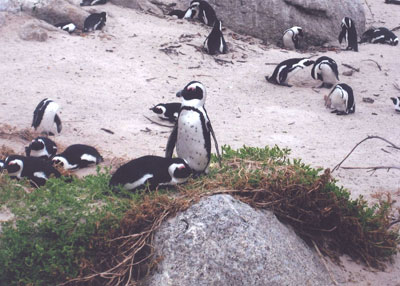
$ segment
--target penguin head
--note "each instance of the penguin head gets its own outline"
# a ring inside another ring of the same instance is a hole
[[[304,59],[302,62],[303,65],[305,66],[309,66],[314,65],[315,61],[314,61],[310,59]]]
[[[302,37],[303,37],[303,30],[302,28],[298,26],[295,26],[291,28],[296,35],[297,33],[297,36]]]
[[[104,20],[105,23],[106,21],[106,12],[101,12],[100,15]]]
[[[37,151],[42,150],[45,148],[45,144],[42,138],[40,137],[38,137],[33,140],[32,141],[29,146],[30,149],[33,150]]]
[[[214,24],[213,29],[215,29],[219,31],[222,31],[222,21],[221,21],[217,19],[218,20],[215,20]]]
[[[197,81],[193,81],[189,83],[188,83],[183,90],[179,91],[176,95],[178,97],[183,97],[182,106],[188,106],[199,107],[204,105],[206,97],[206,92],[205,88],[203,84]]]
[[[190,176],[192,174],[192,170],[184,159],[178,158],[171,158],[171,163],[168,169],[169,175],[170,173],[171,178],[178,180],[180,182],[186,181]]]
[[[196,0],[192,1],[191,0],[190,6],[186,12],[183,18],[188,19],[186,18],[190,18],[192,19],[197,15],[199,11],[200,1]]]
[[[397,37],[395,39],[391,41],[391,45],[396,46],[398,45],[399,41]]]
[[[14,176],[20,178],[23,168],[24,165],[23,160],[24,157],[23,156],[15,155],[11,155],[7,157],[5,161],[5,168],[10,176]]]
[[[64,168],[64,167],[69,166],[69,164],[67,160],[63,157],[59,155],[55,156],[54,156],[52,160],[52,164],[58,166],[60,166]]]
[[[400,97],[394,98],[396,97],[391,97],[391,99],[393,103],[395,106],[395,110],[396,112],[400,112]]]
[[[342,28],[346,27],[344,28],[349,29],[352,27],[352,20],[350,18],[346,17],[345,16],[342,20],[341,26]]]
[[[164,105],[163,104],[159,104],[149,109],[151,110],[155,113],[160,115],[165,113],[166,111],[166,109]]]

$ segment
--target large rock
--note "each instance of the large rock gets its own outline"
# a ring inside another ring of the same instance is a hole
[[[265,286],[280,285],[317,285],[322,286],[331,285],[328,274],[320,263],[319,259],[295,233],[292,229],[280,223],[271,212],[256,210],[245,204],[227,195],[216,195],[202,200],[182,213],[164,223],[155,235],[155,244],[156,254],[162,258],[157,269],[143,284],[149,286],[177,285],[182,286],[205,285],[224,286],[261,285]]]
[[[110,2],[116,5],[124,7],[129,8],[146,11],[147,12],[158,15],[162,15],[164,14],[163,10],[156,5],[151,2],[155,2],[154,1],[144,0],[110,0]],[[162,1],[160,2],[156,1],[156,3],[161,3]]]

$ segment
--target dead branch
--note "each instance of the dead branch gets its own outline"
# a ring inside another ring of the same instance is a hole
[[[368,60],[361,60],[364,61],[371,61],[375,63],[380,71],[382,71],[382,68],[379,63],[374,60],[370,59],[366,59]]]
[[[348,64],[343,63],[342,65],[348,68],[349,68],[354,71],[359,72],[360,72],[360,68],[356,68]]]
[[[397,83],[393,83],[393,85],[395,88],[396,89],[400,91],[400,87]]]
[[[214,58],[215,62],[221,65],[226,64],[235,64],[231,61],[224,60],[222,59]]]
[[[330,278],[334,285],[338,285],[337,281],[335,280],[333,275],[330,269],[326,263],[326,262],[317,245],[313,239],[312,241],[313,245],[325,268],[329,274]]]
[[[400,166],[374,166],[372,167],[340,167],[343,169],[365,169],[370,171],[368,172],[373,172],[379,169],[387,169],[388,172],[391,169],[395,169],[400,170]]]
[[[390,30],[392,31],[396,31],[400,29],[400,26],[398,26],[392,29]]]
[[[148,117],[144,115],[142,115],[152,123],[160,126],[165,127],[173,128],[175,126],[171,125],[173,126],[169,125],[166,125],[159,123],[155,121],[154,121]]]

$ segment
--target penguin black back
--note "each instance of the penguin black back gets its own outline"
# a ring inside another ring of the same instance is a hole
[[[100,13],[94,13],[90,15],[85,19],[84,23],[84,27],[83,31],[86,32],[97,30],[101,30],[104,26],[106,22],[106,12],[102,12]]]
[[[381,28],[373,28],[369,29],[363,33],[360,43],[368,42],[372,43],[376,43],[387,44],[395,46],[397,45],[399,41],[397,37],[393,32],[388,29],[384,27],[379,27]]]
[[[298,70],[303,69],[315,63],[311,60],[307,58],[291,58],[280,63],[276,66],[272,75],[268,77],[269,76],[266,76],[266,80],[271,83],[281,85],[290,86],[287,82],[290,76],[297,72]]]
[[[339,43],[343,43],[342,42],[344,38],[347,42],[348,44],[347,50],[359,51],[358,50],[358,46],[357,33],[354,21],[348,17],[344,17],[342,21],[341,26],[341,31],[339,35]]]
[[[37,105],[34,111],[33,116],[32,126],[35,130],[42,129],[42,133],[45,133],[53,136],[53,132],[52,132],[54,124],[56,124],[57,132],[60,133],[62,129],[62,125],[61,120],[57,114],[59,107],[59,105],[49,98],[45,98]]]
[[[216,53],[220,53],[224,54],[227,53],[227,46],[224,38],[222,32],[222,25],[221,21],[217,20],[216,19],[212,30],[208,37],[206,39],[204,43],[205,50],[211,55],[218,54]]]
[[[62,153],[57,155],[52,159],[53,163],[57,164],[61,164],[65,169],[72,169],[83,168],[88,166],[92,164],[98,164],[103,161],[103,159],[99,152],[93,147],[88,145],[80,144],[74,144],[66,148]]]
[[[322,87],[330,87],[336,82],[339,80],[339,75],[337,63],[331,58],[326,56],[323,56],[318,58],[315,62],[311,71],[311,74],[314,79],[317,79],[323,81]]]

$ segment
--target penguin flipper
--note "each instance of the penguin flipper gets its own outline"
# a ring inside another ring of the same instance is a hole
[[[346,33],[346,29],[347,28],[343,27],[339,35],[338,39],[340,44],[341,44],[343,39],[344,39]]]
[[[165,156],[167,158],[172,158],[173,152],[174,149],[176,144],[177,138],[178,124],[175,124],[175,125],[169,137],[167,144]]]
[[[56,113],[54,120],[56,124],[57,128],[57,132],[60,133],[62,129],[62,124],[60,119],[58,115]]]
[[[218,158],[220,168],[221,166],[222,168],[221,156],[219,152],[218,142],[217,141],[214,130],[213,129],[210,121],[208,121],[207,126],[209,130],[210,131],[213,138],[216,151]]]
[[[26,157],[30,157],[31,149],[30,147],[25,147],[25,149]]]

